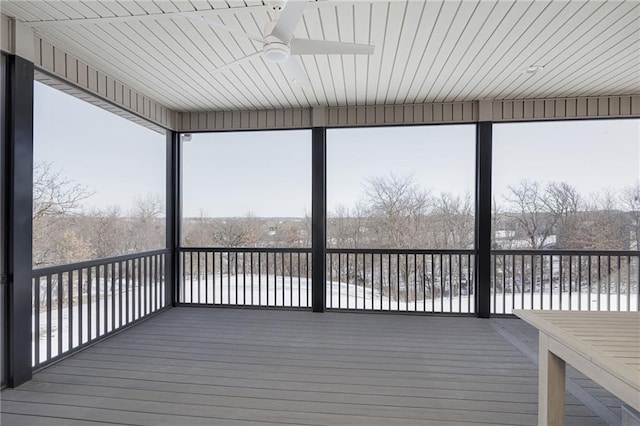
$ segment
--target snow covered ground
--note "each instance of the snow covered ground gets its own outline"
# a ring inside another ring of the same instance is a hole
[[[295,277],[267,275],[223,275],[212,276],[188,277],[180,290],[180,303],[190,303],[293,307],[307,308],[311,306],[311,282],[304,277]],[[122,324],[120,320],[120,296],[118,292],[113,306],[110,292],[105,299],[101,292],[98,308],[95,295],[89,307],[87,295],[83,295],[83,303],[79,306],[79,300],[75,300],[71,312],[72,321],[68,321],[70,310],[66,307],[62,309],[61,345],[62,353],[89,341],[89,325],[92,337],[107,333],[140,317],[138,309],[138,290],[136,285],[128,291],[129,303],[122,311]],[[379,291],[352,284],[327,282],[326,304],[328,308],[367,310],[470,313],[474,312],[474,295],[466,295],[413,301],[397,300],[386,295],[381,296]],[[499,293],[491,295],[492,313],[511,313],[514,308],[538,309],[638,311],[638,294],[633,292],[629,298],[626,294],[612,294],[610,298],[606,294],[590,293],[560,293],[556,290],[551,298],[548,292],[524,293]],[[39,358],[42,362],[48,359],[47,336],[47,313],[41,310],[38,317],[39,333]],[[58,355],[58,311],[54,300],[51,313],[51,357]],[[163,304],[162,297],[159,305],[142,305],[142,315],[155,310]],[[123,305],[127,304],[127,292],[122,292]],[[160,285],[160,295],[164,295],[164,286]],[[82,323],[78,320],[82,311]]]
[[[66,305],[61,311],[61,325],[58,321],[57,299],[52,299],[51,321],[50,326],[51,330],[50,349],[48,347],[48,332],[46,307],[41,308],[37,318],[33,315],[33,329],[39,328],[39,359],[41,363],[49,358],[48,351],[54,357],[80,345],[89,342],[89,332],[93,339],[119,328],[143,316],[160,308],[164,302],[164,283],[159,286],[160,297],[157,304],[154,298],[146,296],[143,285],[141,303],[138,307],[138,298],[140,294],[136,285],[127,292],[122,291],[122,313],[120,307],[120,295],[116,287],[115,302],[109,291],[106,296],[101,292],[96,300],[95,289],[90,305],[86,292],[82,298],[82,303],[76,298],[70,310]],[[32,361],[35,366],[35,339],[33,345],[33,357]],[[82,314],[82,322],[79,321]],[[79,335],[82,328],[82,336]],[[89,312],[91,317],[89,321]]]
[[[283,307],[309,307],[311,303],[311,281],[307,282],[306,278],[266,275],[224,275],[194,277],[192,281],[187,277],[180,302],[190,303],[285,306]],[[352,284],[327,282],[326,304],[328,308],[405,311],[449,312],[464,313],[473,312],[474,297],[466,295],[413,301],[398,300],[394,297],[381,296],[379,291]],[[532,299],[531,293],[497,293],[491,297],[492,313],[511,313],[513,309],[524,309],[603,310],[638,310],[638,300],[637,293],[633,293],[629,299],[626,294],[612,294],[610,298],[606,293],[589,293],[585,290],[582,294],[566,291],[560,294],[556,288],[551,298],[548,292],[535,292]],[[409,292],[411,297],[412,288]]]

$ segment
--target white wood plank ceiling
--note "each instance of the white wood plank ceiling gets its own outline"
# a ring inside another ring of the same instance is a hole
[[[342,106],[508,99],[640,94],[640,1],[378,1],[309,1],[294,37],[375,44],[374,55],[306,55],[301,57],[312,87],[301,87],[289,81],[279,66],[257,57],[225,72],[212,74],[210,70],[258,50],[261,44],[184,17],[173,12],[200,10],[203,15],[260,37],[264,26],[274,15],[262,0],[116,1],[2,1],[2,12],[28,23],[43,37],[88,63],[172,109],[180,111],[277,109],[316,106]],[[521,72],[530,65],[544,65],[543,70],[531,75]]]

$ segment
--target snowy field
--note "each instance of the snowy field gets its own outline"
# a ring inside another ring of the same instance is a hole
[[[154,294],[151,288],[143,286],[139,294],[137,284],[127,292],[123,290],[122,297],[117,286],[115,300],[112,299],[111,293],[107,292],[106,299],[101,291],[97,299],[94,291],[93,296],[89,305],[87,294],[83,294],[82,303],[76,297],[70,310],[67,306],[62,308],[61,322],[59,325],[57,303],[54,291],[50,316],[51,337],[50,342],[51,347],[48,348],[47,314],[46,307],[40,307],[39,316],[33,315],[33,327],[39,329],[39,362],[45,361],[51,357],[58,356],[60,347],[63,353],[90,341],[89,336],[93,339],[117,329],[137,319],[162,307],[164,303],[164,282],[158,286],[158,299],[154,299]],[[35,366],[35,339],[33,345],[33,363]],[[120,301],[121,297],[123,307],[122,313],[120,307]],[[140,293],[142,297],[138,306],[138,301]],[[104,287],[101,281],[100,288]]]
[[[187,277],[180,289],[180,302],[222,305],[237,305],[310,308],[311,304],[311,282],[304,277],[297,277],[266,275],[218,275]],[[99,293],[99,305],[94,294],[90,306],[85,292],[80,303],[76,296],[71,312],[66,306],[62,310],[60,334],[62,353],[89,341],[89,326],[92,338],[103,335],[163,306],[164,284],[159,285],[159,304],[148,290],[143,288],[141,312],[138,305],[138,287],[132,283],[134,287],[122,293],[124,309],[120,312],[120,295],[117,285],[115,302],[108,292],[105,300],[104,294]],[[341,309],[423,312],[462,313],[474,313],[474,296],[439,297],[406,301],[380,294],[378,289],[365,288],[352,284],[327,282],[326,304],[328,308]],[[609,297],[602,293],[559,293],[556,289],[551,298],[548,292],[524,293],[499,293],[491,295],[492,314],[511,313],[513,309],[525,309],[638,311],[638,294],[633,292],[629,298],[626,294],[613,294]],[[50,348],[48,348],[47,313],[41,308],[37,321],[39,329],[39,358],[41,362],[57,355],[59,342],[57,301],[52,302]],[[410,299],[414,296],[410,288]],[[35,365],[35,344],[34,340],[34,360]]]

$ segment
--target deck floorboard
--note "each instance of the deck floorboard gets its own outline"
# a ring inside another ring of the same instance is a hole
[[[15,389],[4,390],[1,395],[2,426],[108,424],[147,425],[246,425],[271,424],[328,425],[537,425],[537,366],[524,354],[496,331],[499,326],[531,348],[538,347],[533,329],[518,318],[483,320],[466,317],[388,315],[329,312],[321,315],[302,311],[188,308],[184,307],[170,310],[95,345],[34,375],[33,380]],[[567,395],[567,425],[604,425],[605,423],[572,394]],[[620,402],[587,379],[573,374],[575,382],[615,412]]]

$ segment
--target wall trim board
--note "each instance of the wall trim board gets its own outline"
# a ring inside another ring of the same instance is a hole
[[[318,127],[361,127],[372,126],[475,123],[482,121],[504,122],[615,118],[640,118],[640,95],[628,95],[626,96],[607,96],[576,98],[501,100],[490,100],[399,105],[351,106],[341,107],[321,107],[294,109],[247,111],[182,112],[178,112],[177,131],[187,132],[282,129]]]

